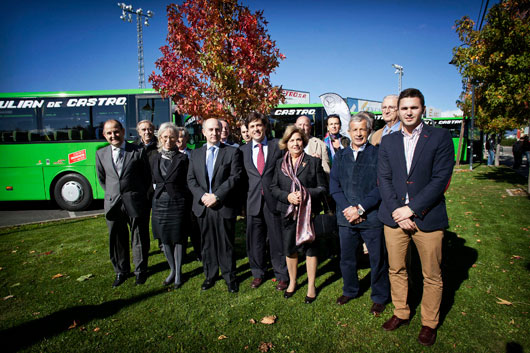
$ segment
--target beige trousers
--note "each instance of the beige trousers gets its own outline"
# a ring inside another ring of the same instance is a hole
[[[418,250],[422,268],[423,279],[423,293],[421,307],[421,321],[423,326],[427,326],[435,329],[439,321],[439,310],[442,297],[443,285],[441,272],[442,248],[443,231],[441,230],[430,232],[417,231],[411,235],[405,232],[399,227],[395,228],[389,227],[385,225],[384,230],[385,238],[389,261],[389,277],[391,288],[391,293],[392,301],[395,307],[394,314],[401,319],[409,319],[410,315],[410,309],[407,302],[408,288],[408,275],[406,265],[406,259],[407,251],[411,238]]]

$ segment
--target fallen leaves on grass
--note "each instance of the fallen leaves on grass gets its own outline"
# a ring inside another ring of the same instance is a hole
[[[270,316],[266,316],[262,318],[260,322],[263,324],[271,325],[275,323],[277,318],[277,316],[276,315],[272,315]]]
[[[64,275],[60,273],[57,274],[51,277],[53,278],[50,279],[54,279],[63,277]]]
[[[498,300],[500,300],[496,302],[497,304],[510,306],[511,304],[512,306],[512,302],[510,302],[501,298],[497,297]]]
[[[72,329],[77,327],[78,324],[76,320],[74,320],[72,324],[68,327],[68,329]]]
[[[248,321],[252,324],[256,324],[256,320],[255,320],[252,318]]]
[[[49,255],[53,253],[53,251],[49,251],[42,253],[38,254],[38,256],[45,256]]]
[[[515,259],[522,259],[522,257],[518,255],[512,255],[512,258]]]
[[[94,275],[92,274],[89,274],[81,276],[80,277],[76,279],[76,280],[80,282],[85,281],[94,277]]]
[[[3,299],[4,301],[9,299],[14,298],[14,295],[10,295],[3,297]]]
[[[93,332],[97,332],[101,330],[99,329],[101,328],[97,327],[93,329]]]
[[[225,335],[220,335],[218,338],[218,340],[223,340],[229,338]]]
[[[259,351],[262,352],[268,352],[272,347],[273,349],[273,344],[270,342],[261,342],[258,348]]]

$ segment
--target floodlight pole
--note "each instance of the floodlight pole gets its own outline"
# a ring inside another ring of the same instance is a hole
[[[401,92],[402,88],[402,80],[403,72],[404,68],[400,65],[396,64],[392,64],[392,68],[393,67],[396,69],[395,74],[397,74],[399,75],[398,80],[398,94]]]
[[[137,26],[137,36],[138,58],[138,72],[139,88],[145,88],[144,56],[143,53],[143,28],[142,24],[149,26],[148,19],[153,17],[154,14],[155,13],[149,10],[144,14],[142,9],[140,8],[136,10],[133,9],[132,5],[126,5],[123,3],[116,4],[122,9],[122,14],[120,17],[123,21],[132,22],[132,18],[131,14],[136,14]],[[142,17],[145,17],[145,21],[142,23]]]

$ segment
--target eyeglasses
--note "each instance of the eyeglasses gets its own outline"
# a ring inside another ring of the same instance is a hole
[[[397,110],[397,107],[395,106],[383,106],[382,109],[382,111],[388,110],[393,111]]]

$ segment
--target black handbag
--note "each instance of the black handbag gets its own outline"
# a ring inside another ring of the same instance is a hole
[[[323,213],[316,215],[313,221],[316,239],[323,238],[338,238],[338,230],[337,219],[335,213],[329,206],[326,196],[324,194],[322,203],[324,209]]]

